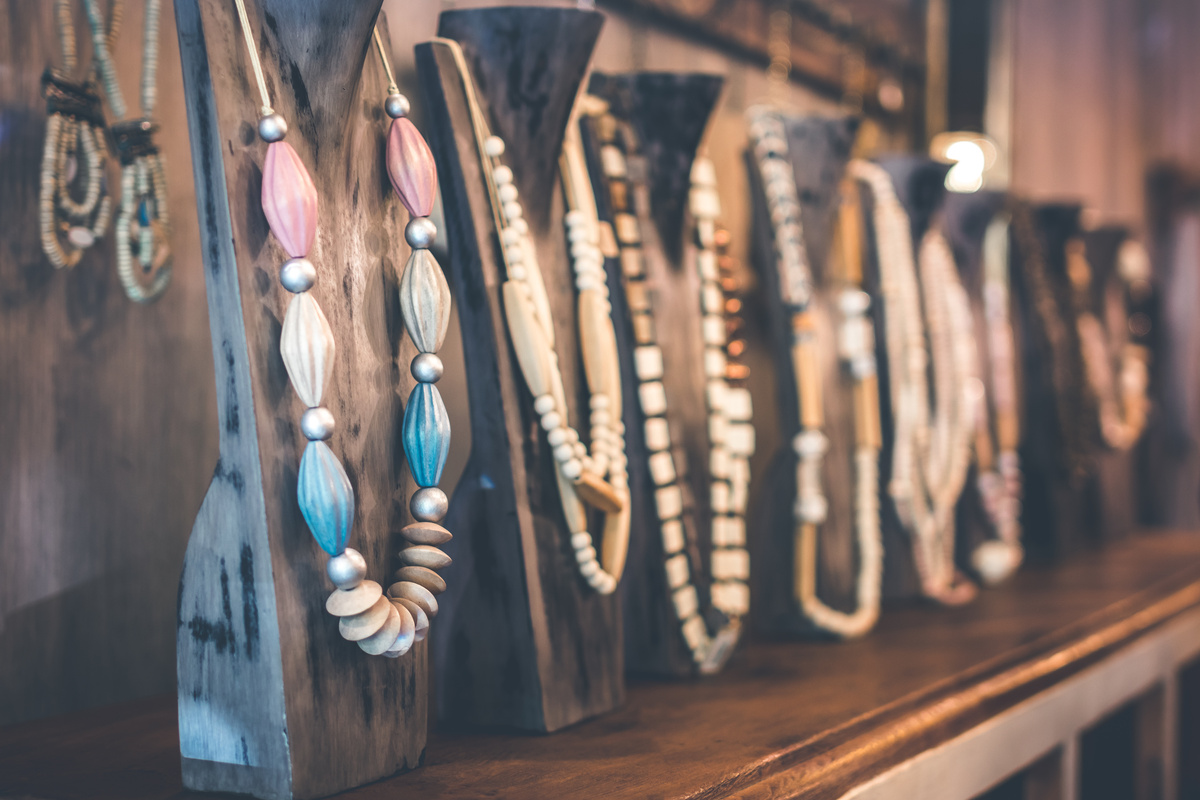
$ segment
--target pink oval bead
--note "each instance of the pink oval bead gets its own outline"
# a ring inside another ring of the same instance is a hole
[[[295,150],[286,142],[281,141],[269,144],[263,170],[262,193],[262,208],[272,231],[290,257],[296,258],[306,256],[314,243],[317,227],[317,192],[309,174]]]
[[[415,217],[426,217],[432,212],[437,182],[436,167],[431,151],[423,137],[409,119],[401,117],[393,121],[389,132],[387,148],[387,168],[392,185],[410,214]]]

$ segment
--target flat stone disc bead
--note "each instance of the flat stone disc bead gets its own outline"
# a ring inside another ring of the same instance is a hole
[[[326,603],[326,611],[333,616],[344,617],[362,613],[373,606],[383,594],[382,586],[375,581],[365,580],[351,590],[337,590],[330,595]]]
[[[403,538],[415,545],[429,545],[437,547],[450,541],[453,537],[450,531],[435,522],[429,521],[419,521],[403,527],[400,532]]]
[[[423,353],[433,353],[440,349],[447,332],[450,318],[451,296],[447,281],[440,267],[429,250],[413,250],[404,269],[399,288],[402,315],[406,329],[418,350]]]
[[[426,638],[430,625],[429,617],[424,610],[416,603],[406,598],[400,597],[393,597],[391,602],[406,607],[411,615],[415,625],[414,636],[415,641],[422,641]]]
[[[405,454],[415,481],[422,487],[435,487],[440,480],[449,452],[451,433],[448,412],[436,387],[428,383],[419,383],[411,392],[405,411],[402,429],[402,436]]]
[[[388,612],[383,625],[377,632],[357,641],[358,646],[366,653],[370,655],[383,655],[394,643],[401,630],[401,621],[399,613],[394,605],[390,601],[386,601]],[[343,624],[348,620],[342,620]]]
[[[277,141],[269,145],[263,168],[262,191],[262,206],[272,232],[289,255],[294,258],[304,257],[311,250],[317,230],[318,195],[310,176],[295,150],[287,142]]]
[[[381,596],[372,606],[365,611],[358,614],[339,618],[339,631],[343,638],[349,641],[360,641],[378,632],[385,624],[392,611],[390,600]]]
[[[438,604],[433,594],[426,588],[416,583],[409,581],[399,581],[388,587],[388,596],[392,598],[409,600],[418,605],[430,619],[436,616],[438,609]]]
[[[410,650],[415,641],[416,623],[412,612],[404,605],[400,601],[392,600],[393,608],[397,611],[397,615],[400,622],[400,630],[388,648],[382,655],[391,658],[396,658]]]
[[[420,585],[435,595],[443,593],[447,588],[445,580],[433,570],[420,566],[406,566],[396,571],[395,577],[400,581],[410,581]]]
[[[452,562],[451,558],[441,550],[436,547],[425,545],[414,545],[399,552],[399,561],[404,565],[422,567],[432,570],[438,570],[449,566]]]
[[[427,217],[432,212],[437,184],[436,166],[431,152],[424,138],[409,119],[402,117],[394,120],[389,131],[386,153],[387,169],[392,185],[412,217]]]

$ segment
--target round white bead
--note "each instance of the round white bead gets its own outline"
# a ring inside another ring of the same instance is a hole
[[[556,411],[550,411],[541,415],[541,423],[543,428],[548,432],[560,427],[562,423],[561,415]]]
[[[493,178],[498,186],[502,186],[512,182],[513,178],[513,174],[511,169],[504,165],[500,165],[493,170]]]
[[[548,433],[547,440],[552,447],[557,447],[567,442],[568,440],[567,433],[565,428],[556,428]]]
[[[484,148],[486,153],[489,157],[496,158],[500,157],[505,151],[505,143],[500,137],[493,135],[487,138],[484,143]]]
[[[535,412],[540,415],[544,415],[555,409],[556,405],[555,398],[551,395],[547,394],[535,398],[534,405]]]
[[[581,461],[577,459],[572,459],[563,463],[560,468],[561,474],[569,480],[574,480],[580,477],[583,471],[583,466]]]
[[[516,202],[518,195],[518,191],[512,183],[501,186],[498,192],[498,196],[502,203]]]
[[[516,220],[523,218],[523,210],[519,202],[512,201],[504,203],[502,207],[503,213],[507,221],[511,224]]]
[[[556,460],[561,463],[564,463],[574,457],[575,453],[573,446],[564,443],[554,448],[553,454]]]

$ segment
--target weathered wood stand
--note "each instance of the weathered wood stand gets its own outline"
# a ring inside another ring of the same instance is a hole
[[[839,361],[837,344],[837,291],[830,260],[839,199],[838,188],[858,129],[857,117],[796,116],[787,120],[788,150],[797,185],[805,243],[813,273],[815,289],[812,306],[820,342],[825,431],[831,445],[823,461],[823,490],[829,503],[828,519],[819,529],[817,584],[820,598],[838,610],[853,611],[858,561],[855,530],[853,446],[855,442],[852,382]],[[791,310],[782,302],[771,226],[761,176],[753,153],[746,154],[753,199],[752,261],[761,278],[761,296],[767,308],[774,369],[777,374],[779,436],[771,443],[773,455],[749,527],[754,537],[752,614],[759,628],[772,633],[812,633],[814,628],[800,612],[794,585],[794,504],[796,496],[796,460],[791,441],[800,430],[799,401],[791,352],[792,332]]]
[[[716,75],[677,73],[639,73],[623,75],[592,75],[590,92],[608,101],[615,116],[631,125],[640,146],[640,158],[632,159],[631,171],[643,171],[645,190],[631,198],[642,235],[642,249],[659,345],[662,350],[672,453],[684,498],[684,522],[692,580],[707,608],[711,530],[709,448],[701,327],[700,280],[694,265],[695,246],[687,203],[692,163],[724,82]],[[633,358],[635,343],[627,306],[622,302],[612,304],[621,358],[624,415],[632,504],[632,527],[628,563],[621,587],[624,617],[626,668],[636,674],[685,677],[695,674],[695,664],[683,638],[664,568],[665,555],[650,472]],[[601,218],[611,222],[613,218],[598,159],[598,139],[586,135]],[[610,296],[623,298],[624,290],[618,263],[610,263]]]
[[[266,149],[255,133],[259,102],[233,4],[176,0],[203,247],[220,421],[220,457],[190,539],[179,592],[177,661],[180,740],[184,786],[194,789],[247,793],[264,798],[309,798],[328,795],[417,766],[427,740],[426,649],[423,643],[398,660],[370,657],[338,635],[337,622],[323,610],[332,587],[324,573],[325,558],[310,535],[296,501],[296,476],[304,439],[297,424],[302,409],[287,381],[278,346],[287,295],[275,276],[286,255],[270,233],[260,205],[261,164]],[[256,0],[249,10],[275,108],[290,122],[289,140],[309,169],[320,196],[320,228],[311,257],[319,275],[314,291],[334,332],[338,350],[326,401],[339,422],[331,445],[346,465],[358,501],[351,544],[367,558],[371,578],[386,583],[398,545],[391,534],[407,522],[404,499],[411,489],[399,445],[400,398],[412,387],[407,371],[398,369],[413,353],[400,321],[396,287],[407,250],[402,238],[406,216],[386,181],[383,156],[385,83],[376,64],[364,62],[380,0],[349,3],[332,0]]]
[[[455,563],[444,572],[450,586],[433,635],[439,717],[451,725],[474,724],[552,731],[619,706],[624,693],[620,614],[617,596],[599,596],[579,577],[557,491],[554,461],[510,345],[501,299],[504,271],[462,81],[448,47],[435,42],[417,46],[417,64],[431,122],[429,140],[437,159],[449,247],[448,275],[460,316],[469,384],[472,450],[445,524],[458,535],[447,549]],[[493,133],[506,141],[505,162],[514,173],[552,306],[559,362],[566,386],[569,419],[583,420],[585,384],[576,331],[575,295],[564,226],[558,157],[570,112],[603,20],[601,14],[570,9],[495,8],[443,13],[438,35],[460,42]]]

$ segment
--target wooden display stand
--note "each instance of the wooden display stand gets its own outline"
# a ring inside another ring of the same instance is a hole
[[[838,354],[837,333],[840,319],[831,259],[839,197],[839,188],[859,124],[855,117],[795,116],[787,119],[788,150],[797,186],[805,244],[813,273],[814,295],[811,306],[822,345],[820,349],[825,427],[830,446],[823,460],[823,490],[829,504],[827,520],[819,527],[817,586],[820,599],[840,611],[854,611],[859,558],[856,543],[853,450],[854,446],[853,383],[844,370]],[[761,177],[754,153],[746,153],[753,206],[752,262],[760,275],[778,391],[778,434],[748,530],[753,532],[753,616],[759,628],[770,633],[805,634],[815,631],[799,609],[794,582],[794,504],[796,497],[796,457],[791,441],[800,430],[799,401],[791,352],[792,332],[791,309],[782,303],[773,236]]]
[[[613,115],[631,125],[638,139],[647,195],[630,199],[638,213],[647,283],[651,291],[658,345],[663,354],[668,423],[674,445],[672,453],[684,499],[683,519],[692,579],[701,597],[701,608],[708,608],[709,558],[711,539],[709,449],[701,325],[700,280],[695,268],[695,245],[687,202],[693,160],[725,80],[715,75],[676,73],[639,73],[626,75],[592,75],[589,92],[608,101]],[[665,557],[650,472],[633,358],[635,343],[618,263],[610,261],[609,282],[617,338],[621,361],[624,417],[632,508],[631,538],[625,575],[621,586],[625,640],[625,666],[630,672],[658,676],[688,677],[697,669],[683,638],[664,568]],[[585,124],[585,135],[601,219],[613,222],[599,162],[598,141]]]
[[[245,793],[264,798],[309,798],[330,795],[419,765],[426,742],[426,647],[421,642],[399,660],[371,657],[339,636],[337,621],[323,610],[332,585],[325,576],[325,559],[301,516],[296,497],[297,472],[304,441],[298,426],[302,407],[289,386],[279,351],[281,323],[288,296],[275,275],[287,256],[270,234],[260,203],[261,164],[267,147],[255,135],[260,104],[233,4],[176,0],[204,257],[220,425],[220,458],[190,538],[179,591],[177,656],[180,745],[184,785],[189,789]],[[258,0],[248,5],[274,107],[291,123],[290,142],[309,169],[320,198],[320,229],[311,257],[319,275],[314,291],[334,333],[338,349],[326,398],[339,424],[330,444],[345,464],[357,497],[351,543],[370,564],[369,577],[386,584],[399,543],[392,534],[408,521],[404,501],[412,488],[399,448],[400,398],[413,386],[407,371],[396,368],[416,352],[403,334],[396,291],[407,248],[402,235],[407,216],[387,185],[383,156],[385,83],[376,64],[365,61],[380,1],[347,3],[336,0]]]
[[[445,523],[457,536],[446,549],[455,562],[444,573],[450,586],[433,635],[439,717],[451,725],[476,724],[550,732],[619,706],[624,694],[620,615],[618,597],[597,595],[579,576],[557,491],[554,460],[511,348],[501,298],[504,270],[462,81],[448,47],[434,42],[416,47],[417,64],[431,123],[429,140],[438,163],[449,253],[447,271],[462,325],[472,431],[472,449]],[[557,160],[571,109],[604,19],[599,13],[565,9],[507,7],[442,13],[438,35],[460,43],[493,133],[506,142],[504,160],[514,173],[552,306],[559,363],[567,388],[568,419],[586,419],[585,385],[576,330],[575,294],[563,220],[564,206]]]

